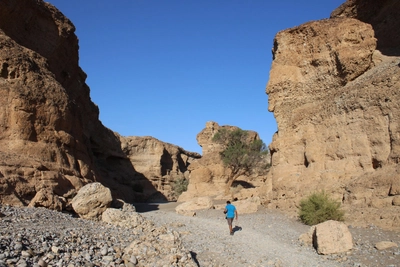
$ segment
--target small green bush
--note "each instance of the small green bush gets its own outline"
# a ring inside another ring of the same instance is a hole
[[[341,203],[332,199],[324,192],[320,192],[318,193],[314,193],[300,202],[299,213],[300,220],[307,225],[315,225],[329,220],[344,221],[344,212],[340,209]]]
[[[173,181],[172,188],[175,195],[177,197],[187,190],[188,185],[189,181],[187,179],[183,178],[179,178]]]

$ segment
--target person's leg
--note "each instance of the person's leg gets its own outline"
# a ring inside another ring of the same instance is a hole
[[[231,235],[233,233],[232,226],[233,218],[227,218],[228,223],[230,232]]]

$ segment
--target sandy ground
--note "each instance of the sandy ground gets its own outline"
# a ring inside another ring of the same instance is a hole
[[[329,266],[373,266],[400,267],[400,251],[398,247],[379,251],[373,246],[380,241],[393,241],[400,245],[400,233],[385,231],[373,226],[366,228],[357,228],[348,226],[353,236],[354,247],[352,251],[338,255],[318,255],[314,248],[301,244],[298,239],[300,235],[308,231],[309,226],[304,225],[295,218],[291,218],[275,210],[262,209],[256,213],[250,214],[239,214],[239,220],[234,222],[235,235],[230,237],[227,223],[221,210],[215,209],[197,211],[194,217],[183,216],[175,213],[175,208],[179,203],[166,203],[162,204],[146,204],[136,205],[137,211],[147,218],[153,221],[158,225],[164,225],[181,233],[182,240],[185,248],[191,251],[193,257],[199,266]]]

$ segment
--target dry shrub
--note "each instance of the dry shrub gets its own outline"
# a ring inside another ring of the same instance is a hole
[[[306,198],[301,200],[299,210],[299,215],[300,219],[304,224],[309,225],[315,225],[329,220],[344,221],[344,212],[340,209],[341,203],[336,201],[331,198],[324,192],[318,192],[312,194]]]
[[[176,197],[180,196],[183,192],[187,191],[187,189],[189,181],[186,179],[182,177],[175,179],[172,185],[172,187],[174,194]]]

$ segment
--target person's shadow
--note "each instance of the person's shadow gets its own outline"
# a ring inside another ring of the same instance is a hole
[[[197,253],[196,253],[192,251],[190,251],[190,253],[192,257],[193,260],[198,267],[200,267],[200,263],[198,261],[196,255],[197,257]]]
[[[233,233],[238,232],[236,231],[241,231],[242,229],[242,227],[238,226],[234,226],[233,230],[232,228]]]

